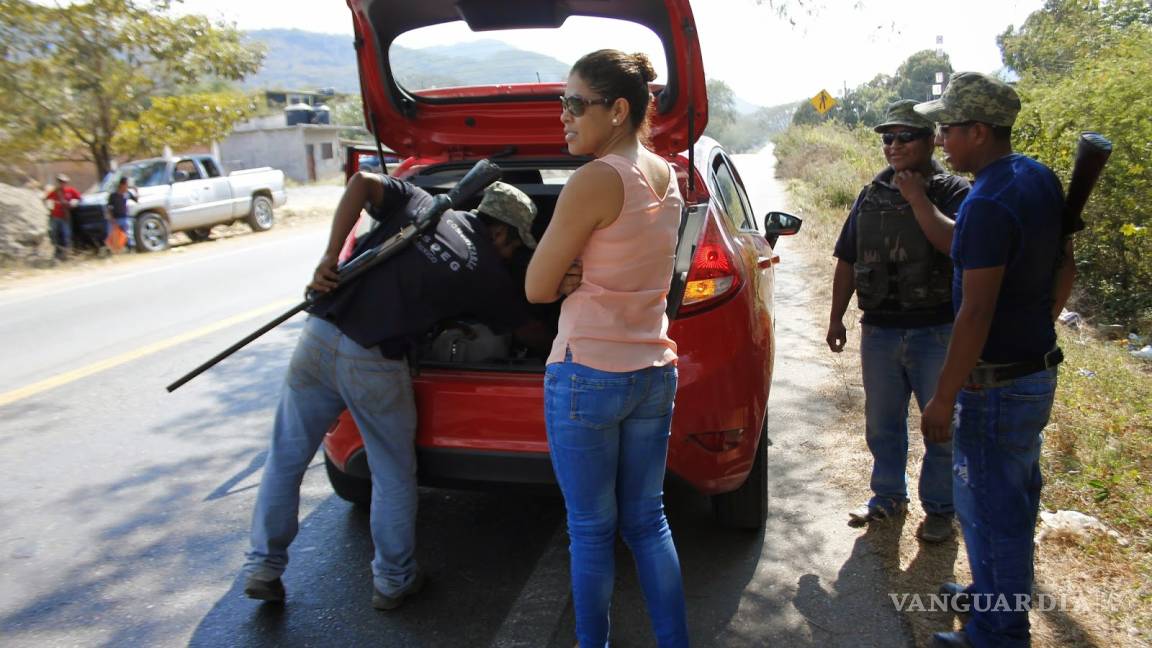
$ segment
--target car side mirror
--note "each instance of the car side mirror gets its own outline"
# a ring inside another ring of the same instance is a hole
[[[777,241],[780,236],[787,236],[794,235],[800,231],[803,221],[798,217],[784,212],[772,211],[766,215],[764,220],[765,226],[765,237],[768,241],[770,245],[775,246]]]
[[[173,171],[173,182],[183,182],[189,180],[189,175],[187,171],[178,169]]]

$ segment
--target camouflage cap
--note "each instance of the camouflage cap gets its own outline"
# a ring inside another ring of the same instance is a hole
[[[937,100],[916,104],[915,111],[938,123],[955,123],[975,121],[998,126],[1012,126],[1021,107],[1021,102],[1015,90],[1007,84],[991,76],[976,72],[959,72],[952,74],[943,95]]]
[[[481,202],[476,210],[511,226],[516,229],[523,243],[530,249],[535,249],[537,242],[531,231],[532,224],[537,214],[537,208],[531,199],[523,192],[510,184],[500,182],[496,182],[486,188]]]
[[[935,130],[935,122],[916,112],[913,107],[918,103],[914,100],[906,99],[891,103],[887,108],[884,122],[874,128],[874,132],[881,132],[892,126],[904,126],[924,130]]]

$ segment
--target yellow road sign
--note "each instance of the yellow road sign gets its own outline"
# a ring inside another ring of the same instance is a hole
[[[819,93],[810,99],[810,102],[813,106],[820,114],[824,114],[837,104],[837,102],[827,91],[822,89]]]

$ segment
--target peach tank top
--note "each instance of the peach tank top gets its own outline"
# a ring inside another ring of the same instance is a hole
[[[635,163],[620,155],[610,154],[597,160],[614,168],[623,180],[624,202],[619,216],[611,225],[593,232],[582,253],[583,271],[582,283],[562,304],[557,335],[547,362],[561,362],[570,350],[573,362],[604,371],[625,372],[676,362],[676,343],[668,337],[668,321],[665,311],[674,262],[683,202],[674,169],[670,167],[668,186],[657,189],[651,186]]]

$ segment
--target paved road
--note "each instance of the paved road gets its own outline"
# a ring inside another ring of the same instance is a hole
[[[6,646],[82,645],[309,646],[346,645],[443,646],[572,646],[561,504],[554,495],[506,491],[479,493],[422,489],[418,558],[432,576],[427,592],[394,615],[371,611],[367,518],[332,495],[318,460],[304,482],[303,524],[286,580],[291,604],[281,609],[257,605],[239,595],[238,568],[277,389],[301,322],[291,321],[172,395],[163,386],[296,301],[326,234],[322,223],[307,227],[190,246],[180,255],[155,255],[91,273],[28,281],[0,292],[0,453],[6,469],[0,473],[0,643]],[[819,331],[807,313],[802,262],[784,244],[778,282],[778,366],[772,401],[773,515],[766,531],[756,534],[717,532],[704,498],[670,486],[669,513],[684,567],[695,646],[905,646],[872,557],[842,524],[845,503],[827,484],[814,438],[833,415],[812,398],[827,372],[818,362]],[[650,633],[626,552],[621,552],[613,645],[650,646]],[[767,155],[737,160],[759,214],[782,205]]]

